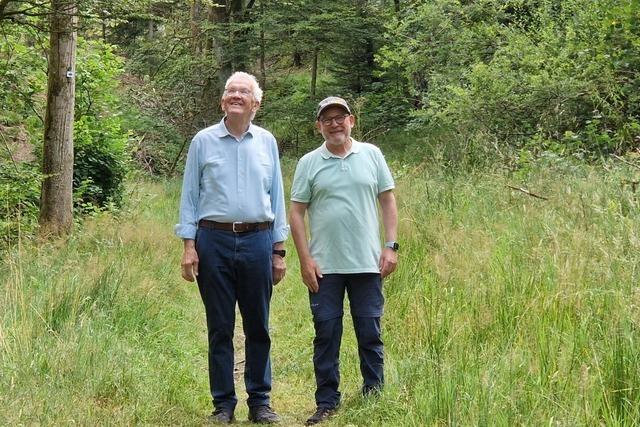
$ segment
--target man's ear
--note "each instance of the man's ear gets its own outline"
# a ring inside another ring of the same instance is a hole
[[[316,129],[320,130],[320,123],[318,119],[317,121],[316,119],[315,124]]]

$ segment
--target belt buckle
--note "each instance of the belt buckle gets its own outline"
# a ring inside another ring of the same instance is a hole
[[[233,222],[232,225],[232,231],[235,233],[239,233],[242,231],[236,230],[236,225],[240,226],[241,224],[242,226],[243,222]]]

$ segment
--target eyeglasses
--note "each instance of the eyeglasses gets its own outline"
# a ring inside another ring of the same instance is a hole
[[[232,95],[237,93],[238,95],[246,97],[250,96],[253,92],[249,89],[244,89],[246,88],[237,89],[229,88],[224,90],[224,95],[229,96],[227,95]]]
[[[345,114],[345,115],[334,116],[334,117],[320,119],[320,122],[325,126],[330,126],[334,120],[337,125],[340,125],[344,123],[346,118],[350,115],[349,114]]]

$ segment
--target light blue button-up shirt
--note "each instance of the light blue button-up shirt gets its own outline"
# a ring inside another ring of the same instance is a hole
[[[277,144],[274,135],[262,128],[251,124],[246,132],[238,139],[229,133],[223,120],[219,123],[202,130],[195,135],[189,149],[184,174],[179,216],[179,223],[175,227],[175,234],[184,239],[195,239],[198,221],[204,219],[228,223],[239,221],[251,223],[269,221],[274,222],[273,241],[278,243],[287,239],[289,229],[286,220],[283,185]]]

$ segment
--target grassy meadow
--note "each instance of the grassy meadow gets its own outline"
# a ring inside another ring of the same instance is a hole
[[[515,174],[496,172],[455,173],[442,167],[392,162],[400,213],[398,270],[385,283],[386,387],[380,399],[361,399],[357,350],[349,318],[346,314],[341,361],[344,400],[340,413],[325,425],[481,426],[544,425],[579,426],[640,424],[640,287],[640,218],[637,196],[631,183],[640,172],[621,163],[589,167],[557,162]],[[204,313],[196,286],[180,279],[181,242],[172,235],[177,212],[179,182],[131,182],[127,206],[117,215],[98,215],[83,222],[69,240],[53,242],[17,241],[2,253],[0,264],[0,425],[203,425],[210,408],[206,362],[206,334]],[[312,355],[313,331],[305,287],[301,282],[292,240],[287,241],[289,274],[274,292],[272,311],[274,389],[271,402],[283,419],[282,425],[301,425],[314,409]],[[236,423],[247,424],[241,380]],[[284,158],[283,166],[289,182],[296,161]],[[525,187],[547,201],[507,187]]]

